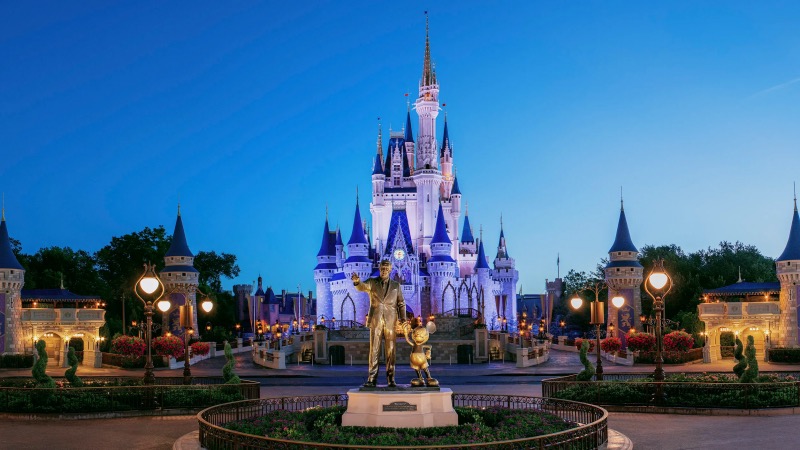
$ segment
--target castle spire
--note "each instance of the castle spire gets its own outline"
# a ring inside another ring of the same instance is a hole
[[[353,226],[351,236],[348,242],[348,245],[355,244],[368,244],[365,234],[360,212],[359,202],[357,197],[356,207],[355,212]]]
[[[332,247],[330,240],[330,232],[328,219],[327,214],[327,207],[326,209],[326,217],[320,249],[317,256],[332,256],[330,250]]]
[[[169,257],[174,256],[194,257],[188,246],[181,215],[180,212],[180,206],[178,206],[178,213],[170,247],[165,256]]]
[[[797,208],[796,194],[795,193],[793,216],[791,224],[789,237],[785,248],[782,254],[778,257],[776,261],[781,261],[800,260],[800,219]]]
[[[414,142],[413,134],[412,129],[410,111],[410,106],[407,112],[407,114],[406,123],[404,131],[404,138],[405,142]]]
[[[435,71],[431,62],[430,50],[429,29],[429,20],[428,11],[425,11],[426,21],[426,34],[425,49],[423,69],[422,80],[421,84],[424,86],[428,86],[436,84]]]
[[[628,252],[638,252],[638,251],[631,239],[625,213],[621,205],[620,213],[617,230],[615,241],[609,251],[609,253],[614,252],[619,252],[623,251]]]
[[[447,116],[445,113],[444,128],[442,141],[442,145],[440,151],[440,157],[444,158],[448,150],[452,155],[452,151],[449,138]]]
[[[13,269],[24,270],[24,269],[17,259],[13,252],[7,228],[7,226],[4,214],[4,204],[3,206],[3,212],[2,219],[0,222],[0,269]]]
[[[490,268],[486,257],[483,243],[482,232],[482,225],[480,231],[480,238],[477,259],[475,269],[488,269]]]
[[[436,225],[434,234],[430,243],[433,244],[450,244],[452,243],[448,235],[445,222],[442,204],[441,201],[439,204],[438,213],[436,221]]]

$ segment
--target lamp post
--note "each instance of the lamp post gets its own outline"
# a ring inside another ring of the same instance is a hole
[[[669,293],[672,288],[672,280],[666,272],[664,268],[664,263],[663,259],[656,259],[645,284],[645,291],[653,298],[654,302],[653,306],[656,314],[655,321],[656,347],[656,368],[654,372],[654,381],[659,383],[654,401],[658,402],[663,401],[664,397],[662,387],[660,383],[664,381],[663,358],[663,353],[662,318],[664,309],[664,297]]]
[[[595,293],[595,300],[590,304],[591,308],[591,317],[590,324],[595,326],[596,336],[596,381],[603,381],[603,372],[600,347],[600,337],[601,325],[605,322],[604,317],[604,303],[599,301],[599,295],[602,290],[606,288],[605,282],[601,281],[597,281],[575,292],[570,302],[573,309],[577,310],[582,306],[583,301],[579,294],[580,291],[589,290]]]
[[[241,337],[241,325],[240,323],[236,323],[235,327],[237,335],[237,337]]]
[[[165,287],[155,272],[154,264],[144,264],[144,272],[137,281],[134,287],[134,294],[144,303],[144,312],[146,319],[146,347],[147,353],[145,367],[144,384],[155,384],[155,377],[153,371],[152,352],[151,348],[152,332],[153,325],[152,320],[154,303],[160,311],[165,312],[169,310],[171,306],[170,300],[162,299],[165,292]]]

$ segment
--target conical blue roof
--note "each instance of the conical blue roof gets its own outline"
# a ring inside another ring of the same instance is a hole
[[[479,243],[479,247],[475,269],[489,269],[490,267],[486,258],[483,243],[482,239]]]
[[[332,256],[335,254],[330,252],[330,250],[332,247],[330,240],[330,236],[331,234],[329,228],[328,220],[326,219],[324,227],[322,240],[319,252],[318,252],[317,256]]]
[[[625,214],[624,209],[621,208],[615,241],[609,251],[609,253],[623,251],[638,252],[638,250],[633,243],[631,239]]]
[[[348,245],[353,244],[368,244],[363,227],[360,212],[359,205],[357,201],[356,207],[353,226],[351,236]]]
[[[407,118],[406,122],[404,140],[407,142],[414,142],[413,134],[412,130],[411,121],[410,111],[408,111],[407,114]]]
[[[778,257],[777,261],[800,260],[800,220],[796,206],[795,207],[791,224],[789,237],[785,248],[782,254]]]
[[[465,215],[464,223],[461,238],[461,242],[474,242],[475,240],[472,233],[471,227],[469,221],[468,215]]]
[[[12,250],[9,235],[7,229],[6,221],[3,219],[0,223],[0,268],[5,269],[13,269],[24,270],[23,266],[18,261]]]
[[[337,225],[336,236],[336,246],[343,246],[343,242],[342,240],[341,233]]]
[[[454,195],[461,195],[461,192],[458,184],[457,177],[454,177],[454,181],[453,186],[451,190],[451,196]]]
[[[381,158],[379,154],[376,154],[374,164],[372,175],[379,175],[383,174],[383,168]]]
[[[435,231],[430,244],[450,244],[452,243],[447,233],[446,225],[445,225],[443,209],[441,202],[439,205],[438,214],[437,218]]]
[[[444,128],[442,141],[442,145],[440,151],[440,157],[443,157],[446,149],[450,148],[450,145],[448,127],[447,121],[445,118],[444,124]]]
[[[402,149],[401,154],[403,166],[403,177],[410,177],[411,175],[410,167],[409,162],[408,155],[405,146],[403,146]]]
[[[188,246],[180,213],[179,212],[176,222],[172,238],[172,242],[170,247],[165,256],[172,257],[177,256],[194,257]]]

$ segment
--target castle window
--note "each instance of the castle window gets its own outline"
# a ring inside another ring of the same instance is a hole
[[[620,256],[621,254],[621,252],[617,252],[617,255]]]
[[[12,276],[14,274],[14,270],[11,270],[10,273]]]
[[[185,259],[186,258],[182,256],[181,259],[181,261],[184,261]]]
[[[616,271],[619,272],[620,272],[620,268],[617,268]]]
[[[182,273],[182,277],[183,275],[185,278],[186,274],[187,273]]]

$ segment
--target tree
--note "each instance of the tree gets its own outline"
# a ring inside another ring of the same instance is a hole
[[[85,295],[100,295],[107,290],[105,282],[101,278],[96,269],[95,260],[93,256],[87,252],[82,250],[75,251],[68,247],[50,247],[39,249],[36,253],[26,258],[26,268],[25,287],[29,289],[40,288],[54,288],[60,286],[63,280],[65,287],[78,294]]]
[[[199,272],[199,285],[208,287],[214,292],[222,292],[221,276],[230,279],[237,277],[240,273],[240,269],[236,262],[236,255],[225,253],[218,254],[214,251],[209,252],[201,251],[195,255],[194,262],[194,266]]]

